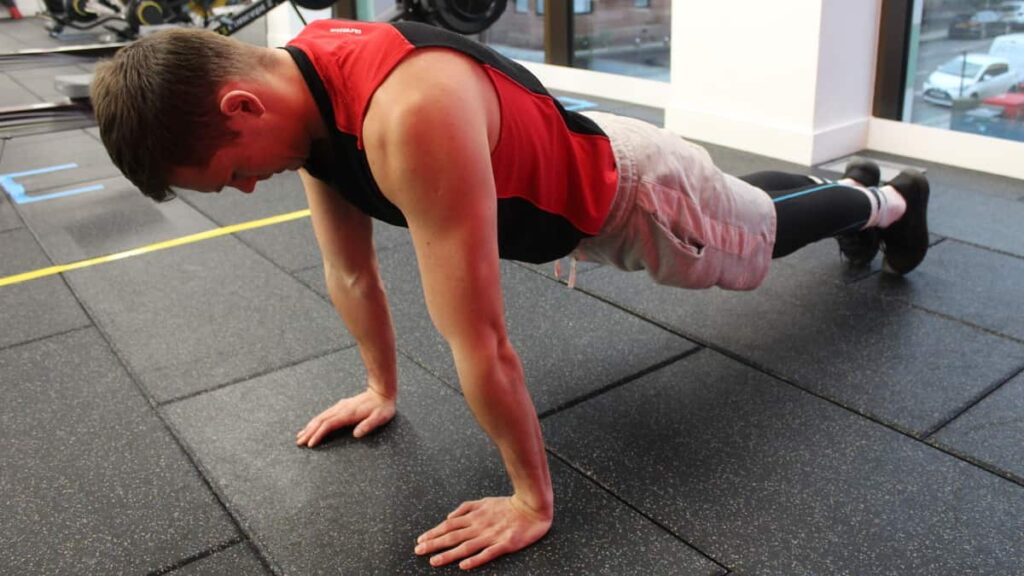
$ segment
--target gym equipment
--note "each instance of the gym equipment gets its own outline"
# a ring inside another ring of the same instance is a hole
[[[124,41],[117,43],[38,50],[24,50],[0,55],[0,64],[16,64],[46,54],[51,57],[73,55],[110,55],[144,32],[147,26],[168,25],[196,25],[211,29],[219,34],[231,35],[286,1],[290,3],[302,19],[299,7],[315,10],[330,8],[337,0],[256,0],[237,11],[222,14],[215,9],[235,0],[45,0],[51,9],[63,1],[63,14],[49,14],[55,23],[50,34],[57,34],[66,27],[87,30],[101,25],[120,36]],[[54,131],[89,124],[91,120],[91,107],[87,97],[92,75],[77,75],[56,77],[57,89],[68,97],[58,102],[28,106],[0,108],[0,136]],[[391,21],[408,20],[428,23],[463,34],[477,34],[490,26],[502,15],[508,0],[396,0],[395,6],[377,17],[376,21]]]
[[[231,35],[287,0],[256,0],[237,12],[217,14],[216,8],[238,5],[237,0],[65,0],[59,12],[54,11],[54,3],[61,0],[46,0],[52,22],[51,35],[58,35],[66,28],[88,30],[101,26],[124,40],[135,39],[145,27],[167,24],[196,25],[212,29],[220,34]],[[377,17],[377,21],[411,20],[433,24],[463,34],[477,34],[489,27],[501,16],[507,5],[507,0],[396,0],[395,6]],[[335,0],[288,0],[298,12],[298,7],[314,10],[326,9],[335,4]]]

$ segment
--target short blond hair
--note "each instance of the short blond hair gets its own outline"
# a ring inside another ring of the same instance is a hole
[[[226,127],[219,113],[218,90],[227,80],[249,77],[267,61],[261,49],[206,30],[181,28],[162,31],[143,38],[120,50],[112,59],[102,62],[97,66],[91,88],[91,100],[103,143],[114,163],[130,181],[147,196],[159,201],[170,197],[169,172],[175,167],[204,167],[217,149],[237,136]]]

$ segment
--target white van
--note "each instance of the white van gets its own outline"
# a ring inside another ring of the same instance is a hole
[[[996,37],[993,41],[989,50],[989,55],[1004,59],[1009,63],[1011,72],[1017,75],[1019,83],[1024,84],[1024,33],[1016,33]],[[1024,86],[1018,85],[1020,90],[1024,90]]]
[[[1015,29],[1024,28],[1024,0],[1011,0],[1003,2],[999,5],[998,10],[1002,16],[1002,20],[1007,23]]]

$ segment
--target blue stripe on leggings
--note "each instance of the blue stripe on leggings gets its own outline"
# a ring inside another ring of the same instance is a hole
[[[821,186],[775,198],[773,198],[773,203],[777,203],[786,200],[835,187],[840,187],[841,185],[833,183],[829,183]]]

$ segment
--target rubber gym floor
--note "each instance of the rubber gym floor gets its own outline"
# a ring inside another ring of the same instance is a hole
[[[380,224],[377,240],[398,336],[401,375],[399,415],[388,427],[360,442],[340,433],[316,450],[295,448],[294,435],[312,415],[365,385],[358,353],[326,298],[320,260],[297,176],[286,174],[260,184],[254,195],[185,193],[172,203],[152,204],[118,175],[91,127],[6,140],[0,162],[8,193],[0,195],[0,279],[185,237],[191,242],[0,286],[0,574],[94,574],[257,575],[454,573],[455,568],[433,570],[412,552],[414,538],[463,501],[507,491],[500,460],[461,399],[451,357],[428,320],[407,232]],[[835,242],[822,242],[774,264],[765,286],[751,293],[674,290],[655,286],[643,276],[584,265],[575,291],[554,277],[550,267],[502,263],[509,329],[542,421],[557,498],[555,526],[541,543],[479,571],[488,574],[893,574],[906,575],[1022,574],[1024,546],[1024,183],[865,150],[861,155],[926,169],[933,186],[933,247],[922,267],[901,281],[882,276],[878,265],[851,271],[840,260]],[[52,99],[52,75],[91,69],[89,62],[0,72],[0,98],[6,106]],[[823,166],[810,169],[711,145],[713,158],[730,173],[777,169],[837,175]],[[52,44],[38,19],[0,25],[2,49]],[[605,109],[661,122],[659,112],[578,95],[566,105]],[[294,219],[271,224],[263,219],[284,214]]]

